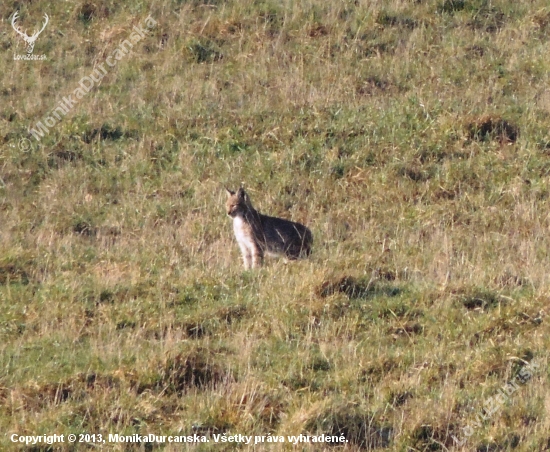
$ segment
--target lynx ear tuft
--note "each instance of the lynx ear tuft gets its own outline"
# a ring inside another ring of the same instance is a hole
[[[236,193],[232,191],[225,186],[224,187],[225,191],[226,191],[228,196],[231,196],[235,194]]]

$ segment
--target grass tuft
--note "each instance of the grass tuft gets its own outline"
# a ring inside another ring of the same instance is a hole
[[[376,421],[375,416],[358,409],[355,405],[337,404],[317,414],[317,416],[306,422],[306,432],[313,434],[323,434],[331,436],[342,436],[346,438],[348,442],[356,446],[361,450],[373,450],[381,448],[385,448],[390,445],[394,432],[392,427],[382,425]]]

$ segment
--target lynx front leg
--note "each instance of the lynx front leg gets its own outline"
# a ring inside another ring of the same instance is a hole
[[[252,250],[252,268],[257,268],[262,266],[263,260],[263,252],[258,245],[254,245]]]
[[[246,270],[250,269],[250,268],[253,263],[253,261],[251,253],[249,249],[243,244],[239,243],[239,247],[240,247],[243,260],[244,269]]]

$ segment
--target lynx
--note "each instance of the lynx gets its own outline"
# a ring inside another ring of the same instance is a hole
[[[254,209],[246,192],[241,186],[236,193],[226,188],[228,196],[226,204],[228,214],[233,220],[234,232],[242,254],[245,269],[255,268],[262,265],[264,254],[275,256],[281,255],[292,260],[311,254],[312,232],[302,224],[283,219],[263,215]]]

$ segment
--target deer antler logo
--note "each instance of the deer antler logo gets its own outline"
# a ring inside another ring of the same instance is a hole
[[[16,25],[16,21],[18,17],[18,12],[14,13],[11,23],[13,28],[18,34],[22,36],[24,40],[27,44],[27,53],[30,54],[33,52],[34,46],[37,39],[40,34],[45,28],[48,23],[49,19],[47,14],[44,15],[45,21],[41,29],[30,37],[24,32],[20,31]]]

